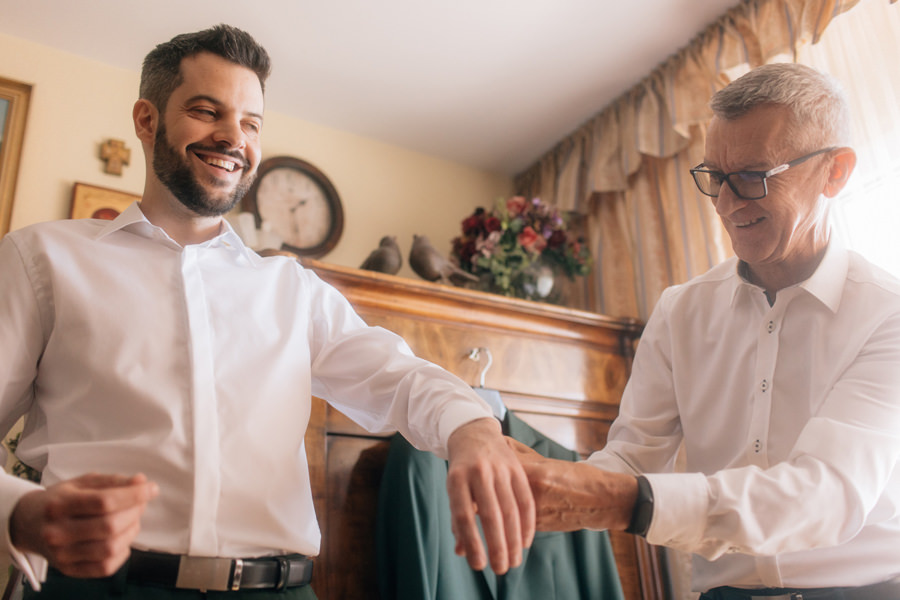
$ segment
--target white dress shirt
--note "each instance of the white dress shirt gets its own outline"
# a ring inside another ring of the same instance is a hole
[[[855,586],[878,582],[900,573],[900,282],[833,242],[815,273],[803,283],[780,291],[770,307],[762,289],[739,277],[737,259],[731,259],[692,281],[665,290],[643,333],[618,418],[610,432],[608,445],[588,460],[597,467],[648,475],[656,502],[647,541],[695,553],[693,588],[700,592],[716,586],[788,587]],[[680,444],[684,444],[686,473],[672,473]]]
[[[130,474],[142,472],[159,484],[160,495],[149,503],[134,546],[157,551],[204,556],[249,557],[290,552],[317,555],[321,536],[314,513],[304,441],[312,394],[323,398],[369,431],[381,433],[398,430],[417,447],[446,457],[446,439],[460,424],[492,414],[468,385],[440,368],[415,357],[401,338],[383,329],[367,326],[340,294],[294,260],[283,257],[262,258],[246,248],[226,223],[221,234],[206,243],[182,247],[145,219],[136,203],[112,222],[95,220],[61,221],[36,225],[8,234],[0,244],[0,429],[5,432],[23,414],[27,420],[17,455],[42,472],[45,486],[90,472]],[[17,499],[34,486],[7,474],[0,476],[0,518],[6,524]],[[43,560],[23,556],[11,547],[6,531],[6,547],[31,579],[42,579]]]

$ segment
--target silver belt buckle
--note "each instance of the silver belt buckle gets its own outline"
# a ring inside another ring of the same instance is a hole
[[[231,591],[230,582],[233,559],[227,558],[183,556],[180,557],[179,569],[175,585],[176,588],[198,590],[204,592],[208,590],[219,591]]]

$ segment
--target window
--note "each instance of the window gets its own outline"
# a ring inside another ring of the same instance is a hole
[[[900,62],[896,58],[900,53],[900,7],[885,0],[865,0],[830,24],[818,44],[806,46],[800,50],[797,61],[830,73],[842,81],[849,96],[854,120],[853,145],[858,155],[857,167],[844,191],[832,203],[832,217],[835,233],[849,247],[859,252],[875,263],[900,277],[900,244],[896,241],[900,227]]]

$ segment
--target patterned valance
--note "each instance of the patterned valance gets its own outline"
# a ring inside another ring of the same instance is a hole
[[[710,120],[708,100],[715,91],[728,83],[730,69],[761,65],[780,55],[794,55],[800,45],[816,42],[833,18],[857,4],[860,0],[745,0],[699,34],[688,46],[669,58],[646,78],[566,138],[515,179],[516,192],[554,203],[562,209],[586,213],[588,199],[596,192],[625,191],[628,178],[640,168],[643,155],[661,158],[675,155],[690,143],[690,126]]]

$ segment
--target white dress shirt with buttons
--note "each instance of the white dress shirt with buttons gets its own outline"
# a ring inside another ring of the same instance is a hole
[[[383,329],[367,327],[339,293],[289,257],[262,258],[246,248],[226,223],[221,234],[207,243],[182,247],[146,220],[135,203],[113,222],[91,220],[51,222],[9,233],[0,246],[0,427],[5,432],[23,414],[27,424],[17,453],[27,463],[43,471],[44,485],[92,472],[132,474],[140,471],[159,484],[161,494],[148,505],[135,546],[156,551],[203,556],[247,557],[290,552],[317,555],[320,539],[311,497],[304,440],[312,394],[322,397],[368,430],[379,433],[398,430],[419,448],[445,456],[448,436],[463,423],[492,414],[467,384],[439,368],[415,357],[401,338]],[[0,518],[6,524],[16,501],[34,485],[4,474],[0,478]],[[12,547],[5,527],[7,549],[33,581],[41,579],[46,565],[37,557],[21,555]]]
[[[655,512],[646,540],[695,553],[693,587],[700,592],[719,585],[766,587],[853,586],[879,582],[900,572],[900,282],[833,242],[816,272],[805,282],[778,292],[775,303],[770,307],[762,290],[739,276],[737,259],[731,259],[692,281],[665,290],[643,333],[617,421],[611,428],[608,445],[588,461],[609,470],[647,473],[655,496]],[[673,473],[676,455],[683,442],[687,473]]]

